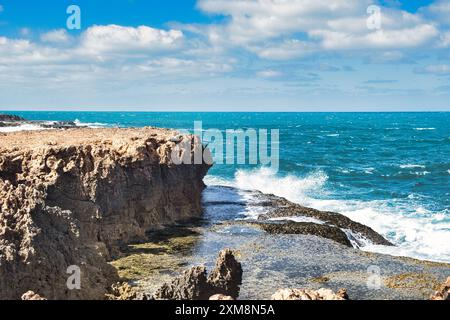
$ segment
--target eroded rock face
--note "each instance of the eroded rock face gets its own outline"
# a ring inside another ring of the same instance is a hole
[[[233,252],[229,249],[225,249],[220,252],[214,268],[208,277],[206,268],[202,266],[197,266],[183,272],[183,274],[177,277],[170,282],[163,285],[154,295],[155,299],[178,300],[207,300],[213,297],[217,300],[228,300],[224,298],[229,296],[233,299],[237,298],[239,294],[239,287],[242,282],[242,269],[241,265],[235,258]]]
[[[205,267],[201,266],[197,266],[185,271],[179,276],[172,280],[172,282],[164,284],[155,294],[155,299],[176,300],[206,300],[213,294],[212,289],[207,280],[207,272]]]
[[[111,288],[110,293],[106,293],[106,298],[109,300],[134,300],[138,299],[139,293],[131,286],[127,283],[126,282],[122,283],[119,282],[112,285]]]
[[[169,141],[177,132],[153,128],[138,129],[79,129],[60,131],[21,132],[2,136],[0,150],[0,299],[19,299],[24,291],[33,290],[50,299],[101,299],[111,284],[118,281],[117,271],[106,262],[118,252],[122,244],[143,239],[146,232],[177,220],[199,216],[201,212],[200,198],[204,186],[202,179],[209,168],[207,164],[193,165],[175,165],[171,160],[171,152],[177,143]],[[69,276],[66,272],[70,265],[78,266],[81,271],[81,289],[69,290],[66,283]],[[191,135],[184,138],[191,140]]]
[[[242,282],[242,276],[243,272],[241,264],[235,259],[233,252],[229,249],[225,249],[220,252],[214,268],[211,272],[208,278],[208,282],[212,285],[216,293],[229,296],[236,298],[239,296],[239,289]]]
[[[318,290],[300,289],[279,289],[276,293],[272,295],[271,299],[274,300],[349,300],[346,290],[342,289],[335,293],[331,290],[322,288]]]

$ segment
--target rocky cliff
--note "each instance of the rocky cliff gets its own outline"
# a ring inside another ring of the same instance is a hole
[[[0,135],[0,299],[18,299],[29,289],[49,299],[102,299],[107,289],[113,282],[118,280],[117,271],[107,263],[117,253],[120,246],[129,242],[143,239],[146,233],[168,223],[197,216],[201,213],[201,193],[204,187],[202,179],[209,168],[208,164],[193,165],[175,165],[171,160],[170,154],[180,137],[174,131],[152,128],[137,129],[75,129],[59,131],[20,132]],[[68,266],[80,267],[81,273],[81,289],[70,290],[67,286],[68,277],[76,275]],[[180,138],[195,140],[189,135]]]

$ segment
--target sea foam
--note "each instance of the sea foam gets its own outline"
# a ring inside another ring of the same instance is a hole
[[[209,185],[225,185],[247,190],[256,190],[269,194],[274,194],[285,198],[293,202],[320,210],[338,212],[354,220],[370,227],[384,236],[397,246],[392,247],[373,245],[367,242],[362,250],[384,253],[399,256],[406,256],[421,259],[444,262],[450,262],[450,221],[447,213],[429,211],[416,202],[409,200],[394,199],[390,200],[376,200],[370,201],[333,199],[333,192],[327,188],[328,176],[322,171],[316,171],[303,177],[299,177],[294,175],[280,176],[270,169],[262,168],[255,170],[238,170],[233,180],[229,180],[209,175],[205,181]],[[257,217],[258,211],[253,209],[249,211],[252,218]]]
[[[46,129],[38,125],[30,124],[22,124],[17,126],[0,127],[0,132],[6,133],[24,131],[30,131],[38,130],[42,130]]]

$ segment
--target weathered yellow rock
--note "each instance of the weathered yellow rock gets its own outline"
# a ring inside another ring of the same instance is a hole
[[[208,164],[176,165],[171,160],[172,149],[176,144],[169,140],[178,133],[171,130],[152,128],[130,129],[83,129],[32,131],[2,134],[0,145],[0,299],[20,299],[22,293],[31,289],[36,290],[49,299],[102,299],[108,288],[118,280],[117,270],[106,262],[117,254],[119,246],[125,243],[143,238],[147,232],[162,225],[201,214],[201,193],[204,187],[203,178],[209,168]],[[79,266],[81,273],[81,290],[69,290],[67,286],[68,277],[67,268],[72,265]],[[186,136],[186,139],[194,140],[192,136]]]
[[[279,289],[276,293],[272,295],[271,299],[274,300],[349,300],[345,289],[338,290],[338,293],[335,293],[331,290],[322,288],[318,290],[302,289]]]
[[[431,296],[430,300],[450,300],[450,277],[448,277],[445,283],[441,285],[439,289]]]

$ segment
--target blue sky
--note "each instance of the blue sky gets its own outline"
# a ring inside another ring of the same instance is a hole
[[[350,111],[450,110],[450,0],[401,1],[397,0],[332,0],[328,1],[306,0],[193,0],[173,1],[119,0],[104,1],[96,0],[50,1],[0,0],[0,109],[123,110],[227,110]],[[66,28],[67,6],[77,4],[81,10],[81,30],[70,30]],[[380,10],[380,21],[376,28],[368,28],[367,23],[372,18],[366,9],[375,4]]]

